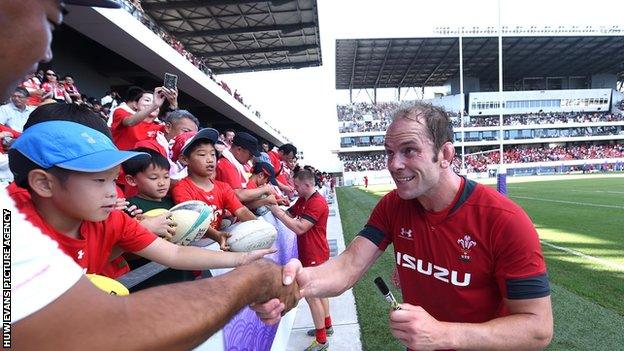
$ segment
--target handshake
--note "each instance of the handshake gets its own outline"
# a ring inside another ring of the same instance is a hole
[[[238,269],[250,269],[254,271],[249,273],[252,278],[257,280],[254,289],[256,293],[250,307],[264,323],[271,325],[277,323],[283,315],[296,306],[305,293],[301,284],[305,281],[305,275],[302,269],[302,266],[299,260],[293,259],[284,266],[280,266],[267,259],[261,259],[246,266],[240,267]],[[293,279],[296,275],[297,280]]]

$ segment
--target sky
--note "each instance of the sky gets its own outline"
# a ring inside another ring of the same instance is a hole
[[[335,90],[335,39],[422,37],[431,35],[436,26],[476,26],[485,27],[498,25],[498,0],[486,0],[318,0],[318,11],[323,66],[308,68],[258,72],[221,76],[232,89],[237,88],[246,101],[261,112],[264,119],[288,137],[304,154],[303,164],[309,164],[326,171],[341,171],[340,164],[334,152],[339,149],[339,138],[335,104],[348,103],[348,90]],[[508,26],[607,25],[622,25],[622,15],[624,11],[624,0],[501,0],[501,23]],[[378,101],[396,100],[396,91],[391,89],[379,89]],[[364,91],[354,92],[354,101],[372,101]],[[425,92],[425,98],[433,98],[433,89]],[[414,94],[409,95],[402,97],[407,100]]]

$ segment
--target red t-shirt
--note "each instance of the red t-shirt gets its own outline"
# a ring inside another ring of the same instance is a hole
[[[175,184],[172,190],[172,196],[173,200],[176,204],[187,201],[194,200],[202,201],[211,206],[215,214],[215,218],[211,224],[212,228],[216,229],[220,228],[222,218],[225,210],[233,214],[239,209],[243,207],[233,190],[228,184],[217,180],[213,180],[214,188],[210,191],[206,191],[194,184],[189,177],[186,177]]]
[[[274,169],[276,176],[280,174],[282,170],[282,165],[279,154],[277,152],[273,151],[268,151],[267,154]]]
[[[481,323],[507,314],[502,298],[521,299],[549,296],[549,290],[545,264],[537,233],[530,219],[522,209],[506,197],[489,188],[471,181],[463,181],[462,187],[449,207],[437,213],[425,210],[417,200],[402,200],[396,190],[385,195],[375,207],[366,226],[359,235],[367,238],[384,250],[392,242],[395,250],[395,259],[405,302],[422,307],[439,321]],[[526,286],[526,280],[535,282],[531,288]]]
[[[224,157],[223,157],[218,160],[216,170],[216,175],[215,179],[229,184],[232,189],[242,189],[246,183],[245,177],[241,173],[237,168],[231,161]]]
[[[114,278],[128,271],[127,267],[118,267],[119,259],[108,262],[113,247],[117,246],[128,252],[134,252],[142,250],[156,240],[157,236],[146,229],[122,211],[113,211],[106,220],[99,222],[92,222],[84,221],[79,228],[81,239],[72,238],[58,231],[44,221],[36,210],[32,201],[22,202],[22,207],[18,208],[32,224],[39,228],[42,232],[58,242],[60,248],[88,273],[104,275]]]
[[[258,187],[254,181],[250,178],[247,182],[246,187],[246,189],[254,189],[258,188]]]
[[[302,235],[297,235],[298,252],[300,261],[304,267],[319,265],[329,259],[329,248],[326,235],[327,223],[329,211],[326,200],[316,191],[309,199],[299,198],[292,207],[288,210],[292,215],[309,221],[314,224],[312,228]]]
[[[143,121],[135,125],[130,127],[123,125],[122,121],[137,113],[126,110],[128,109],[121,107],[115,110],[113,114],[113,119],[111,128],[114,144],[121,150],[129,150],[133,149],[138,141],[155,138],[158,131],[164,132],[164,125],[156,122],[149,122]]]

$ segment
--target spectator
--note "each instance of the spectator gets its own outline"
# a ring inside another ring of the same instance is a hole
[[[41,86],[44,93],[42,97],[43,100],[50,99],[54,100],[60,103],[72,103],[72,99],[66,91],[64,86],[58,82],[58,76],[55,72],[51,70],[47,70]]]
[[[126,101],[113,111],[113,117],[112,126],[111,128],[114,142],[120,150],[129,150],[135,147],[137,142],[146,139],[151,139],[156,138],[156,132],[160,131],[164,131],[164,126],[155,120],[159,108],[165,99],[163,88],[156,88],[155,93],[143,91],[140,87],[132,87],[128,89]]]
[[[25,88],[26,88],[29,93],[29,96],[27,101],[27,105],[32,106],[37,106],[41,103],[44,92],[41,88],[41,81],[34,73],[30,73],[26,76],[26,80],[20,85]]]
[[[66,91],[71,99],[74,103],[80,103],[82,102],[82,98],[80,93],[75,84],[73,77],[70,75],[65,75],[63,79],[63,84]]]
[[[29,115],[34,110],[34,106],[28,106],[26,103],[29,95],[28,91],[22,87],[17,87],[12,95],[9,103],[4,105],[0,106],[0,124],[4,125],[18,132],[22,132],[24,125],[28,119]]]

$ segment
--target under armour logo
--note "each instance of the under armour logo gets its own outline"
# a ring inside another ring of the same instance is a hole
[[[84,132],[80,135],[90,144],[95,144],[96,142],[96,140],[91,137],[87,132]]]
[[[77,253],[78,255],[78,259],[81,260],[83,258],[84,254],[83,250],[79,250]]]
[[[412,238],[412,230],[410,229],[401,228],[400,236],[407,238]]]

